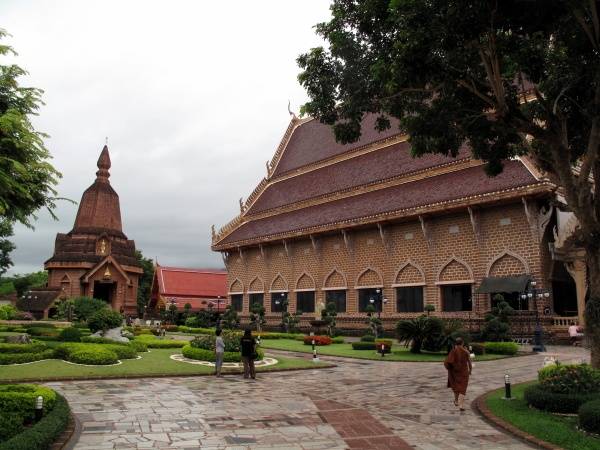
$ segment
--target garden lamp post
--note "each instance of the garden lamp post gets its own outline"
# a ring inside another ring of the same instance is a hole
[[[217,311],[216,328],[218,329],[220,328],[221,316],[220,309],[221,295],[217,296]]]
[[[285,295],[282,291],[279,296],[280,297],[275,299],[275,304],[277,305],[281,305],[282,321],[282,323],[284,327],[285,332],[287,333],[288,329],[287,330],[287,325],[285,321],[285,314],[287,311]]]
[[[526,300],[533,299],[534,301],[535,318],[536,324],[534,334],[534,340],[533,351],[538,352],[546,351],[543,342],[543,332],[540,321],[538,306],[538,300],[551,297],[548,291],[543,289],[537,289],[536,286],[537,285],[536,281],[531,281],[526,291],[521,294],[521,299]]]

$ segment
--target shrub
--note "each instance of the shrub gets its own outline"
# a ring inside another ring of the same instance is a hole
[[[381,353],[382,346],[383,344],[384,350],[383,348],[384,353],[390,353],[393,343],[394,342],[390,339],[377,339],[375,340],[376,350]]]
[[[107,304],[102,300],[96,299],[89,297],[78,297],[73,300],[73,309],[76,316],[80,321],[87,321],[97,312],[101,310],[108,310]]]
[[[541,386],[549,392],[560,393],[587,393],[600,392],[600,370],[593,368],[586,364],[576,364],[574,365],[549,365],[540,370],[538,374],[538,378]]]
[[[315,344],[317,346],[324,346],[329,345],[332,343],[332,339],[328,336],[320,336],[316,335],[314,336],[304,336],[303,340],[305,345],[312,345],[313,340]]]
[[[92,332],[96,332],[102,330],[106,330],[118,327],[122,325],[123,319],[122,315],[118,312],[106,308],[96,311],[88,320],[88,326]]]
[[[506,355],[515,355],[519,349],[519,345],[513,342],[487,342],[484,344],[486,353]]]
[[[107,344],[100,347],[109,350],[115,353],[120,360],[125,359],[135,359],[137,356],[137,351],[133,346],[127,345]]]
[[[54,328],[56,327],[54,323],[48,322],[33,322],[35,323],[28,324],[27,327],[30,328]]]
[[[135,336],[144,335],[153,335],[153,333],[151,329],[147,328],[134,328],[134,330],[133,332]]]
[[[225,352],[240,352],[240,342],[241,334],[236,332],[226,331],[221,336],[225,345]],[[190,344],[192,347],[204,349],[214,351],[215,347],[215,337],[204,335],[202,336],[198,336],[191,341]]]
[[[578,413],[579,423],[580,427],[586,431],[597,434],[600,434],[600,400],[595,400],[583,404],[579,409]]]
[[[202,348],[192,347],[191,345],[187,345],[182,348],[182,353],[186,358],[204,361],[209,361],[214,362],[216,357],[214,351]],[[241,354],[238,352],[227,352],[227,350],[224,354],[224,362],[241,362]],[[259,360],[263,359],[264,353],[261,349],[257,349],[258,359]]]
[[[577,413],[580,407],[588,401],[600,399],[600,393],[555,393],[547,391],[544,387],[539,384],[535,384],[526,388],[524,392],[524,399],[527,404],[541,410],[555,413],[572,414]]]
[[[99,348],[94,349],[80,349],[70,352],[68,358],[69,361],[80,364],[93,365],[106,365],[118,363],[118,357],[115,352],[107,349]]]
[[[471,349],[474,354],[477,355],[484,355],[485,353],[485,344],[483,343],[472,343],[471,345]]]
[[[0,365],[20,364],[42,360],[47,359],[51,359],[55,357],[55,353],[53,349],[48,349],[43,351],[35,353],[0,353]]]
[[[15,314],[14,320],[25,320],[29,321],[30,320],[34,320],[34,319],[33,315],[29,312],[21,311],[17,311],[16,316]]]
[[[0,442],[6,441],[8,439],[22,432],[23,428],[24,418],[21,416],[8,411],[4,412],[0,412]]]
[[[43,449],[50,448],[52,444],[66,428],[69,421],[70,413],[69,407],[67,402],[60,394],[55,394],[56,396],[53,408],[38,422],[27,428],[23,432],[4,442],[0,443],[0,450],[20,450]]]
[[[20,384],[16,385],[0,385],[0,411],[22,416],[25,420],[34,420],[34,412],[36,401],[38,396],[42,396],[43,400],[43,408],[46,413],[54,407],[56,400],[56,393],[51,389],[44,386],[32,384]]]
[[[375,336],[369,334],[361,337],[360,341],[363,342],[374,342],[375,340]]]
[[[148,350],[148,346],[143,342],[135,340],[133,340],[128,343],[139,353],[142,352],[147,352]]]
[[[433,336],[438,336],[442,334],[443,323],[440,319],[423,315],[415,319],[409,320],[404,320],[397,323],[397,332],[399,341],[407,346],[411,345],[409,350],[413,353],[420,353],[424,342]]]
[[[13,306],[9,304],[5,305],[0,306],[0,320],[10,320],[14,319],[17,313],[17,309]]]
[[[60,333],[58,337],[59,340],[65,342],[80,342],[82,335],[80,328],[70,327],[68,328],[64,328]]]
[[[169,332],[175,332],[179,331],[179,326],[171,324],[163,326],[164,329]]]
[[[149,348],[160,349],[181,348],[188,344],[188,341],[174,340],[164,340],[158,339],[152,336],[140,336],[135,340],[144,344]],[[144,340],[140,338],[145,337]]]
[[[58,337],[60,331],[53,327],[49,327],[45,326],[47,327],[29,327],[26,329],[27,333],[31,336],[38,337],[36,336],[54,337]]]
[[[351,347],[355,350],[376,350],[376,346],[375,342],[353,342]]]
[[[333,344],[343,344],[345,342],[344,337],[335,337],[331,339]]]
[[[36,342],[31,344],[18,344],[4,343],[0,343],[0,353],[36,353],[44,351],[48,348],[46,344],[40,342]]]

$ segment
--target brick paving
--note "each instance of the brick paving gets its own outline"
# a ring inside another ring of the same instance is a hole
[[[59,382],[47,384],[65,394],[81,426],[81,433],[74,448],[84,450],[121,449],[197,449],[210,450],[275,449],[281,450],[338,449],[384,449],[451,450],[482,449],[515,450],[531,448],[520,441],[490,426],[471,410],[459,414],[452,402],[452,397],[445,385],[446,375],[441,363],[412,363],[346,360],[336,359],[337,368],[282,373],[260,374],[257,381],[244,380],[239,376],[227,376],[223,378],[198,377]],[[514,384],[534,378],[544,359],[542,354],[496,361],[476,362],[468,393],[468,401],[488,390],[503,386],[503,375],[509,373]],[[548,350],[564,362],[589,359],[589,353],[582,348],[552,347]]]

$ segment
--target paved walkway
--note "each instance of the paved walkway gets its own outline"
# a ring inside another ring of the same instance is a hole
[[[207,450],[276,449],[386,449],[451,450],[484,449],[516,450],[531,448],[486,424],[471,409],[459,414],[453,405],[450,393],[445,387],[446,373],[441,363],[409,363],[343,360],[337,368],[329,369],[263,374],[254,382],[233,375],[222,378],[198,377],[49,383],[53,387],[64,393],[82,426],[82,432],[75,447],[82,450],[119,449],[200,449]],[[469,400],[488,390],[503,386],[503,375],[508,372],[515,383],[534,378],[544,359],[543,354],[488,362],[476,362],[468,393]],[[589,359],[589,354],[580,348],[556,347],[548,349],[564,362]]]

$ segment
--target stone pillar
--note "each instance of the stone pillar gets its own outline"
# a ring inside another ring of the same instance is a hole
[[[587,267],[585,261],[580,259],[578,259],[571,262],[565,262],[565,267],[574,280],[576,285],[577,300],[578,318],[579,325],[583,327],[584,325],[585,298],[587,290]]]

